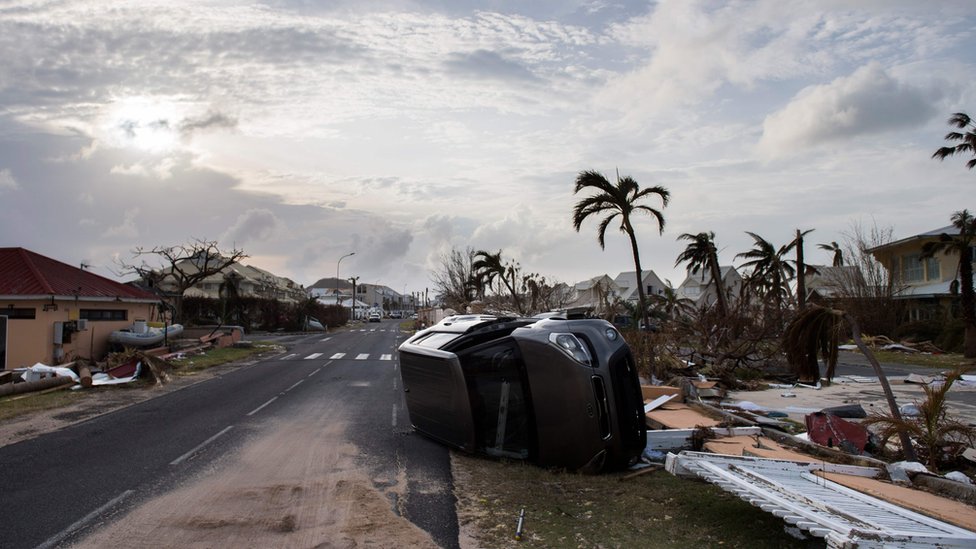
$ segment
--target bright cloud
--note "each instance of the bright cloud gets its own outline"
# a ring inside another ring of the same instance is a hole
[[[783,109],[768,116],[763,123],[763,134],[759,144],[760,151],[770,156],[801,152],[819,144],[921,125],[937,114],[933,103],[939,97],[930,97],[922,90],[893,79],[877,62],[858,69],[853,75],[839,78],[825,85],[813,86],[802,91]]]

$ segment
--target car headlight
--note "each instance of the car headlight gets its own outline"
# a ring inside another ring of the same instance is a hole
[[[587,349],[575,335],[568,333],[551,333],[549,336],[550,343],[557,347],[578,362],[588,366],[592,363],[590,355]]]
[[[605,329],[605,334],[609,341],[615,341],[619,338],[619,333],[613,328],[609,327]]]

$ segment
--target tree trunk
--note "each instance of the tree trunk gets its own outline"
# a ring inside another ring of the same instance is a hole
[[[972,258],[971,252],[972,247],[967,246],[960,254],[960,264],[959,268],[960,280],[960,293],[962,312],[965,326],[964,337],[964,358],[976,358],[976,296],[974,296]]]
[[[633,228],[630,223],[629,219],[625,219],[625,229],[630,239],[636,272],[635,273],[639,299],[640,315],[641,321],[645,327],[649,327],[649,323],[647,313],[647,303],[642,274],[642,270],[639,257],[639,252],[635,234]]]
[[[798,311],[802,311],[806,303],[805,270],[803,242],[803,238],[801,230],[796,229],[796,252],[797,274],[797,307]]]
[[[718,261],[717,255],[714,255],[709,262],[712,280],[716,290],[716,298],[720,316],[724,318],[727,316],[728,308],[724,288],[724,284],[722,280],[721,271]]]
[[[886,376],[876,358],[867,346],[864,344],[860,334],[860,327],[856,320],[849,314],[844,311],[843,316],[851,326],[853,339],[855,343],[871,364],[880,382],[888,404],[891,415],[897,421],[901,422],[902,418],[889,383]],[[917,461],[917,457],[911,440],[907,432],[899,429],[899,437],[903,450],[906,461]]]

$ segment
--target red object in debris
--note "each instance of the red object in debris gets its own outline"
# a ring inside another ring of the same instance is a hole
[[[129,378],[135,373],[137,365],[139,361],[138,359],[132,359],[106,371],[109,376],[116,379],[123,378]]]
[[[806,415],[805,420],[809,439],[818,444],[829,447],[836,447],[849,453],[862,454],[869,440],[869,433],[866,427],[823,412],[818,412]]]

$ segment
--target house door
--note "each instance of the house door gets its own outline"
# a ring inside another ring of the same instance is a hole
[[[6,352],[7,330],[7,316],[0,316],[0,370],[4,370],[6,367]]]

